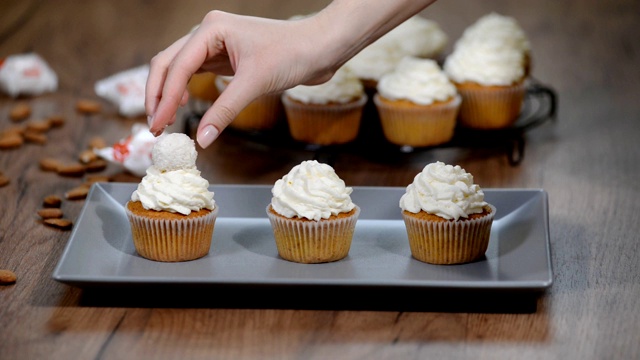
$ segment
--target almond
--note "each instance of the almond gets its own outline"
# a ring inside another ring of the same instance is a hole
[[[108,182],[110,181],[110,177],[109,176],[101,175],[90,175],[92,176],[87,176],[85,179],[85,183],[90,185],[97,182]]]
[[[85,166],[79,163],[64,163],[57,167],[57,173],[62,176],[66,176],[77,177],[84,175],[85,171]]]
[[[106,143],[105,140],[100,137],[94,137],[90,140],[89,145],[89,149],[101,149],[106,147]]]
[[[93,114],[98,113],[100,112],[102,107],[100,103],[96,101],[88,99],[81,99],[76,102],[76,110],[81,113],[86,114]]]
[[[44,134],[40,132],[28,129],[24,132],[23,136],[25,141],[42,145],[46,144],[47,140],[47,136]]]
[[[53,171],[57,172],[59,167],[63,164],[58,160],[54,158],[42,158],[39,163],[41,169],[45,171]]]
[[[0,174],[0,187],[3,187],[10,183],[10,179],[8,177],[1,173]]]
[[[96,172],[104,170],[107,166],[107,162],[105,160],[101,159],[97,159],[90,162],[85,165],[87,173],[88,172]]]
[[[48,131],[51,127],[50,121],[46,120],[30,120],[26,125],[26,129],[38,132],[44,132]]]
[[[62,218],[51,218],[49,219],[44,219],[44,221],[43,221],[46,225],[64,230],[70,229],[72,227],[72,223],[70,220]]]
[[[49,116],[47,120],[49,123],[51,127],[59,127],[64,125],[65,123],[65,118],[61,115],[51,115],[53,116]]]
[[[0,285],[7,285],[15,283],[17,279],[17,277],[15,273],[9,270],[4,269],[0,269]]]
[[[39,216],[44,219],[57,218],[61,218],[63,217],[63,213],[61,209],[57,208],[46,208],[38,210],[38,214]]]
[[[96,154],[93,150],[85,150],[81,152],[79,156],[79,160],[84,164],[90,163],[98,158]]]
[[[24,131],[24,127],[20,125],[13,125],[8,128],[5,129],[0,133],[0,137],[5,136],[7,136],[16,135],[21,137]]]
[[[24,138],[20,135],[5,135],[1,137],[0,138],[0,149],[8,149],[17,148],[21,146],[24,142]]]
[[[43,201],[43,206],[49,208],[57,208],[61,206],[62,200],[59,196],[55,195],[50,195],[46,197],[45,197]]]
[[[21,121],[27,118],[31,115],[31,110],[30,106],[26,103],[22,102],[24,103],[19,103],[14,106],[11,110],[9,115],[11,120],[16,121]]]
[[[81,200],[86,198],[88,194],[90,188],[85,185],[80,185],[70,190],[65,193],[65,197],[69,200]]]

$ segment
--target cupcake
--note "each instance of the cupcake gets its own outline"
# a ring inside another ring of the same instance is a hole
[[[412,57],[405,57],[398,65],[394,71],[382,77],[377,87],[377,93],[374,97],[374,102],[378,111],[382,128],[384,135],[389,142],[402,146],[421,147],[438,145],[450,141],[453,137],[458,111],[460,107],[461,99],[457,93],[456,88],[442,71],[436,61],[429,59],[423,59]]]
[[[276,245],[280,257],[289,261],[306,264],[331,262],[341,260],[348,255],[360,209],[351,199],[352,187],[346,187],[344,181],[339,178],[331,166],[310,159],[293,167],[288,174],[277,180],[272,189],[272,199],[266,210],[272,227]]]
[[[398,63],[406,56],[435,59],[439,57],[447,43],[448,37],[436,22],[419,16],[415,15],[399,25],[368,46],[347,62],[347,66],[351,68],[356,75],[363,83],[368,94],[374,93],[381,77],[394,70]]]
[[[189,94],[189,107],[194,111],[198,113],[204,113],[213,103],[219,95],[219,92],[215,84],[216,74],[208,72],[193,74],[187,85],[187,89]]]
[[[282,96],[290,134],[294,140],[308,144],[323,145],[330,145],[343,144],[353,141],[358,135],[364,106],[367,100],[362,84],[354,74],[346,67],[341,67],[330,80],[322,84],[310,86],[302,85],[286,90]]]
[[[488,247],[492,223],[497,209],[484,201],[484,194],[478,185],[473,183],[473,176],[459,166],[446,165],[440,161],[426,165],[422,171],[416,175],[413,181],[407,188],[399,202],[407,233],[412,256],[419,261],[434,264],[461,264],[475,261],[483,257]]]
[[[511,19],[494,14],[489,18],[484,18],[466,30],[461,39],[456,42],[453,52],[445,59],[444,70],[457,87],[458,92],[462,97],[462,103],[458,119],[461,126],[474,129],[499,129],[512,126],[517,120],[521,111],[526,89],[525,84],[529,70],[530,57],[527,42],[521,32],[515,32]],[[508,23],[512,26],[499,26],[500,23]]]
[[[134,246],[138,254],[147,259],[166,262],[177,262],[197,259],[209,254],[218,208],[213,198],[215,193],[208,191],[209,182],[200,176],[200,172],[196,167],[197,154],[194,141],[185,134],[173,133],[158,137],[152,149],[152,163],[124,208],[130,222]]]
[[[264,131],[269,130],[275,127],[284,114],[283,106],[281,100],[281,93],[275,93],[273,94],[267,94],[260,96],[245,107],[228,126],[231,128],[247,132],[258,131]],[[216,81],[216,87],[221,94],[233,78],[226,76],[217,76]]]

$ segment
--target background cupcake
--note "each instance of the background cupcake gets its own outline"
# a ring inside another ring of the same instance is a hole
[[[443,72],[434,60],[411,57],[405,57],[398,65],[394,71],[382,77],[377,85],[377,93],[374,97],[384,135],[389,142],[402,146],[420,147],[438,145],[449,141],[453,137],[457,116],[461,101],[455,87]]]
[[[156,141],[152,150],[153,165],[148,168],[145,175],[125,206],[125,210],[130,222],[134,245],[139,255],[148,259],[159,261],[172,262],[193,260],[207,255],[210,249],[218,208],[213,198],[215,193],[208,191],[209,182],[201,176],[195,165],[197,154],[193,140],[183,133],[161,135]]]
[[[516,31],[513,19],[495,14],[482,18],[467,29],[461,38],[454,46],[454,51],[445,59],[444,70],[453,82],[462,98],[462,103],[459,116],[459,124],[465,127],[480,129],[497,129],[512,126],[517,120],[521,111],[526,89],[525,85],[530,65],[530,55],[528,42],[521,31]]]
[[[344,181],[339,178],[331,166],[310,159],[293,167],[290,172],[277,181],[272,188],[273,197],[266,210],[273,229],[274,236],[279,255],[284,259],[300,263],[320,263],[341,260],[348,255],[360,209],[350,198],[352,188],[346,187]]]
[[[275,127],[280,119],[284,117],[284,111],[281,99],[281,93],[275,93],[273,94],[266,94],[259,97],[247,105],[228,126],[231,128],[244,131],[262,131],[269,130]],[[232,77],[218,75],[215,82],[218,92],[222,93],[232,79]]]
[[[347,67],[341,67],[330,80],[322,84],[310,86],[300,85],[285,91],[282,97],[291,137],[296,141],[319,145],[331,145],[348,143],[354,140],[358,135],[364,106],[367,100],[367,96],[364,92],[363,86],[356,76]]]
[[[473,183],[473,176],[459,166],[447,165],[441,162],[427,164],[422,171],[416,175],[413,181],[407,188],[399,203],[406,228],[412,256],[418,260],[434,264],[458,264],[470,262],[480,259],[487,250],[490,238],[491,227],[496,211],[494,206],[484,201],[484,194],[478,185]]]

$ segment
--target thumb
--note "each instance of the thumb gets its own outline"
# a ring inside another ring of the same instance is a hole
[[[206,148],[214,142],[222,131],[230,124],[245,107],[259,96],[255,86],[250,86],[246,88],[242,85],[247,82],[235,77],[220,94],[214,103],[205,113],[202,117],[197,130],[197,141],[202,148]]]

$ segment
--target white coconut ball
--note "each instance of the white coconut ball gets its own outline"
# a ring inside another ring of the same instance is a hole
[[[183,169],[191,169],[196,167],[197,152],[195,147],[195,143],[188,135],[181,133],[174,133],[166,134],[166,133],[157,138],[152,150],[152,160],[155,166],[161,171],[171,171]]]

